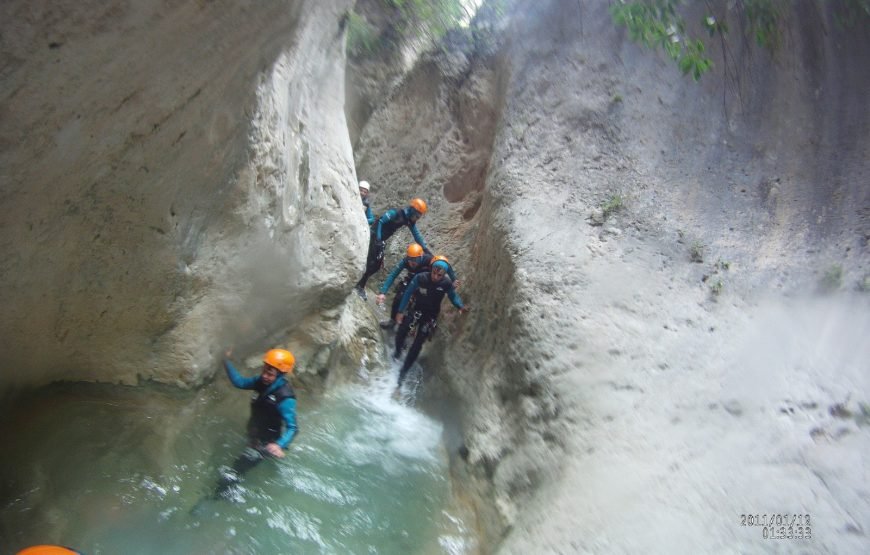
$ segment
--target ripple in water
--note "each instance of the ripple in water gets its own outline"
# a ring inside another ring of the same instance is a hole
[[[221,383],[192,399],[176,393],[96,386],[62,386],[40,392],[11,411],[0,426],[10,454],[0,462],[4,498],[0,512],[0,552],[10,552],[35,543],[64,543],[90,554],[299,553],[442,553],[459,554],[475,552],[475,540],[450,494],[441,424],[391,399],[395,375],[370,377],[367,385],[348,385],[315,400],[300,396],[299,418],[301,431],[284,460],[262,462],[231,489],[231,500],[198,501],[214,488],[222,467],[228,466],[244,446],[243,431],[248,412],[247,396]],[[194,505],[203,509],[191,514]]]

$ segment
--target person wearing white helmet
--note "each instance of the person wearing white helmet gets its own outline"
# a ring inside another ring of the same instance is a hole
[[[374,223],[375,217],[371,208],[369,196],[370,190],[370,184],[366,181],[359,181],[359,190],[367,221],[370,226]]]

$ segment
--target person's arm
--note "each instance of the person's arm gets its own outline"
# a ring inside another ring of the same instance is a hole
[[[374,214],[370,206],[366,204],[366,217],[369,225],[373,224],[375,220]]]
[[[274,442],[284,450],[292,442],[298,430],[296,419],[296,411],[297,401],[293,398],[287,398],[280,402],[277,407],[286,425],[285,432]]]
[[[454,306],[462,311],[465,307],[461,299],[455,289],[451,284],[447,291],[447,295],[451,302]]]
[[[414,223],[409,223],[408,226],[415,240],[423,249],[426,254],[432,254],[421,234]]]
[[[227,375],[234,386],[240,389],[253,389],[255,383],[259,380],[259,376],[255,376],[247,378],[243,377],[228,358],[223,360]]]
[[[456,282],[457,280],[456,275],[452,267],[452,265],[448,264],[448,267],[446,272],[448,276],[451,280],[452,282]]]
[[[378,221],[376,233],[376,239],[379,241],[383,241],[382,236],[382,226],[387,223],[395,219],[397,214],[395,209],[390,209],[384,213]]]
[[[387,277],[385,281],[380,290],[380,293],[385,295],[389,290],[395,280],[405,267],[405,265],[407,258],[402,258],[404,259],[400,260]]]
[[[426,274],[417,274],[411,281],[405,291],[397,311],[397,316],[404,313],[414,292],[418,289],[421,276]]]

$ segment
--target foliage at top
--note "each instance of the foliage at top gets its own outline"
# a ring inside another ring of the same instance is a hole
[[[361,15],[351,11],[347,14],[347,24],[348,30],[346,47],[349,55],[356,56],[373,53],[383,48],[391,48],[407,42],[417,42],[430,45],[438,44],[447,33],[467,25],[473,18],[474,12],[469,6],[469,0],[376,0],[387,14],[392,14],[390,27],[381,31],[375,28]],[[486,9],[489,13],[500,14],[502,0],[488,0]]]
[[[712,60],[706,55],[705,40],[718,36],[723,39],[729,31],[726,21],[727,13],[722,13],[718,18],[713,9],[733,11],[743,31],[761,47],[773,52],[779,47],[782,32],[781,28],[784,14],[797,6],[792,0],[736,0],[726,3],[715,3],[705,2],[700,26],[709,36],[704,39],[689,34],[683,13],[689,0],[617,0],[610,7],[611,15],[616,26],[625,26],[633,40],[651,49],[662,49],[678,66],[684,75],[691,75],[696,81],[713,66]],[[835,5],[837,20],[845,27],[851,26],[870,17],[870,0],[838,0]]]
[[[400,23],[396,30],[404,37],[413,36],[424,36],[433,43],[441,39],[448,31],[459,27],[464,23],[470,20],[473,14],[469,12],[462,0],[381,0],[389,4],[401,14]]]
[[[703,41],[687,36],[685,21],[677,12],[677,0],[642,0],[628,3],[622,2],[611,5],[611,14],[615,23],[627,27],[631,39],[652,49],[661,48],[675,61],[684,74],[691,73],[695,81],[712,66],[712,61],[705,56],[705,47]]]
[[[346,49],[349,55],[354,57],[373,52],[376,48],[379,42],[379,34],[377,29],[366,21],[365,18],[353,11],[347,12],[347,30]]]

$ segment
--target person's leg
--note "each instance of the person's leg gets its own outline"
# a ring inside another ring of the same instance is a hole
[[[400,387],[406,375],[416,360],[428,335],[427,330],[418,325],[417,333],[400,370],[398,383]]]
[[[406,313],[402,323],[399,327],[395,339],[395,343],[394,358],[399,358],[404,348],[404,344],[414,319],[412,314]]]
[[[374,234],[370,234],[370,241],[367,254],[366,264],[363,275],[354,288],[359,289],[363,289],[365,286],[368,279],[373,273],[371,269],[373,265],[373,259],[374,257],[376,240]]]
[[[244,475],[262,461],[265,458],[261,451],[253,447],[247,447],[237,459],[233,462],[231,471],[222,475],[214,493],[214,498],[226,497],[226,493],[231,487],[239,482]]]
[[[355,287],[359,291],[363,291],[369,278],[381,269],[383,258],[383,243],[379,243],[376,238],[374,233],[371,232],[369,248],[367,256],[366,267],[364,274]]]

